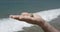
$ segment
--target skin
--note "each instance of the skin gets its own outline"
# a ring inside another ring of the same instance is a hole
[[[20,14],[22,15],[10,15],[10,18],[16,19],[22,21],[24,21],[28,23],[39,25],[44,31],[45,32],[60,32],[52,26],[46,21],[44,19],[43,20],[41,16],[34,14],[33,15],[30,13],[24,12],[22,13]]]

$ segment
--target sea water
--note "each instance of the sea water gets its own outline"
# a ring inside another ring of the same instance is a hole
[[[24,12],[36,12],[36,14],[40,15],[42,18],[48,22],[58,17],[60,15],[59,11],[60,13],[60,0],[0,0],[0,32],[13,32],[20,31],[24,31],[23,27],[29,27],[33,26],[33,25],[25,22],[16,20],[11,18],[5,18],[3,17],[8,17],[9,14],[18,14]],[[58,10],[58,8],[59,8],[59,9]],[[34,31],[34,30],[33,29],[33,31]]]
[[[24,31],[23,28],[24,27],[30,27],[34,26],[34,25],[27,23],[23,21],[19,21],[11,18],[4,18],[0,20],[0,32],[11,32],[20,31]],[[49,10],[38,12],[34,13],[40,15],[42,18],[48,22],[56,18],[60,15],[60,9],[51,9],[53,10]]]

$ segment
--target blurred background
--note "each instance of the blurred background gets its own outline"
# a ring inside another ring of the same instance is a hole
[[[47,10],[53,9],[57,9],[60,8],[60,0],[0,0],[0,18],[6,18],[7,17],[11,14],[19,14],[23,12],[32,12],[30,13],[37,12]],[[26,30],[22,31],[17,31],[20,32],[30,32],[28,31],[33,32],[43,32],[43,31],[40,27],[36,26],[32,26],[34,27],[29,27],[25,28],[27,27],[23,28]],[[60,15],[58,18],[53,20],[50,22],[51,24],[52,25],[60,30],[60,19],[59,21],[60,17]],[[40,29],[39,30],[39,28],[40,28]]]
[[[57,9],[60,8],[60,0],[0,0],[0,18],[7,17],[9,16],[7,15],[14,14],[19,14],[23,12],[27,12],[25,11],[30,12],[37,12],[47,10],[53,9]]]

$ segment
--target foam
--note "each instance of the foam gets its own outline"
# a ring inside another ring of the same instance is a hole
[[[23,27],[31,27],[32,25],[33,24],[29,24],[25,22],[16,20],[14,19],[9,18],[5,18],[1,20],[0,21],[3,21],[1,22],[0,23],[0,32],[7,32],[18,31],[22,31],[23,29]]]
[[[3,18],[5,19],[1,19],[0,22],[0,32],[11,32],[18,31],[22,31],[23,29],[23,27],[30,27],[34,25],[27,23],[23,21],[19,21],[14,19],[8,18]],[[60,9],[51,9],[53,10],[49,10],[38,12],[36,12],[36,14],[40,15],[43,19],[49,22],[50,21],[56,18],[60,15]]]
[[[49,22],[50,21],[56,18],[60,15],[60,9],[53,9],[51,10],[47,10],[39,12],[36,12],[36,14],[40,15],[43,19]]]

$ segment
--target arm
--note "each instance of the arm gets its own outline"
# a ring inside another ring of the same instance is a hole
[[[39,21],[39,23],[36,23],[46,32],[60,32],[48,23],[45,21],[43,22],[42,20],[41,25]]]
[[[44,20],[41,18],[41,16],[35,14],[34,13],[32,17],[30,13],[23,13],[20,15],[11,15],[10,17],[18,20],[27,22],[33,24],[39,25],[45,32],[60,32],[52,26]]]

